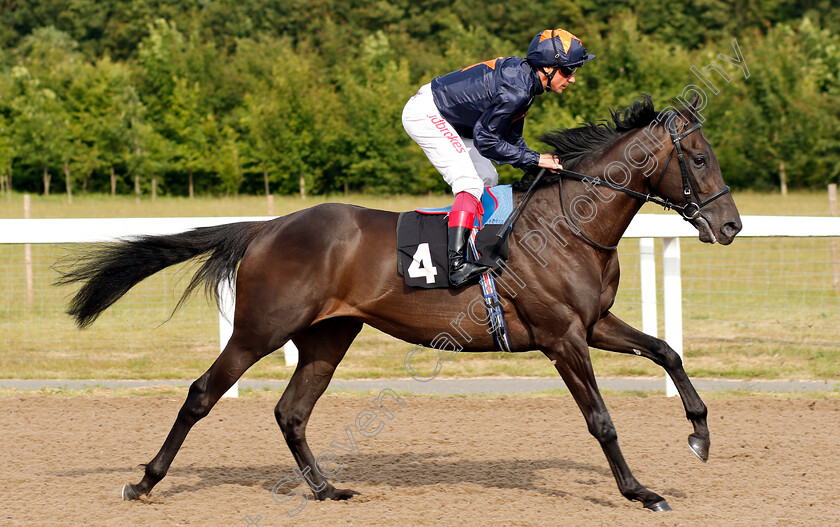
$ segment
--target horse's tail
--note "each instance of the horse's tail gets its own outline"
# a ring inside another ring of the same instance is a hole
[[[237,267],[250,243],[265,226],[265,222],[242,222],[209,227],[203,227],[173,235],[147,235],[102,245],[90,252],[70,256],[57,264],[56,269],[61,275],[54,285],[84,283],[70,301],[67,312],[81,329],[91,325],[102,312],[113,304],[134,286],[146,278],[170,266],[204,255],[202,264],[196,272],[175,308],[173,314],[202,282],[207,294],[219,304],[218,285],[225,280],[233,283]]]

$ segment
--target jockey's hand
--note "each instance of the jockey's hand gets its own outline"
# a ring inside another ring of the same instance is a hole
[[[559,159],[556,155],[550,154],[541,154],[539,159],[538,166],[541,168],[545,168],[551,170],[563,169],[563,167],[560,163]]]

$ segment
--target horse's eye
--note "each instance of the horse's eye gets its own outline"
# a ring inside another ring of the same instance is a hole
[[[695,166],[700,167],[705,166],[706,162],[705,157],[701,155],[696,155],[698,156],[695,156],[693,161],[694,161]]]

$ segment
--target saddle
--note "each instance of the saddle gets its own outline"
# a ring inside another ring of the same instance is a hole
[[[484,225],[497,224],[502,224],[512,211],[513,207],[512,198],[512,189],[511,185],[500,185],[493,187],[486,187],[479,204],[479,212],[476,216],[474,227],[481,229]],[[420,214],[435,215],[445,215],[451,213],[452,205],[439,208],[420,208],[414,210]]]

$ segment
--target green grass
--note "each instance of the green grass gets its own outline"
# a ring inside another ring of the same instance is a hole
[[[66,195],[52,195],[48,197],[31,195],[31,218],[97,218],[120,217],[205,217],[228,216],[268,216],[268,202],[265,196],[196,197],[192,200],[185,197],[159,197],[153,202],[147,196],[138,202],[133,196],[90,195],[86,196],[74,195],[72,204],[68,204]],[[444,195],[402,196],[371,196],[360,194],[353,194],[346,196],[342,195],[315,195],[302,199],[298,196],[274,196],[273,215],[278,216],[326,202],[339,202],[359,205],[377,209],[398,211],[409,210],[418,207],[438,207],[451,203],[451,198]],[[5,196],[0,195],[0,218],[24,218],[23,197],[19,193]]]
[[[117,217],[190,217],[213,216],[259,216],[267,214],[267,200],[265,196],[198,197],[194,198],[161,196],[154,202],[146,195],[138,202],[133,196],[87,195],[74,195],[74,203],[68,204],[66,195],[54,194],[48,197],[31,195],[32,218],[94,218]],[[326,202],[340,202],[387,210],[401,211],[421,207],[432,207],[443,206],[451,203],[451,196],[440,194],[413,196],[404,195],[382,196],[358,194],[309,196],[304,200],[297,196],[274,196],[274,215],[281,215]],[[807,215],[824,216],[829,214],[827,192],[802,191],[792,192],[786,197],[778,193],[760,193],[751,191],[733,193],[741,215]],[[23,194],[0,195],[0,218],[23,218]],[[640,212],[647,214],[661,213],[672,214],[653,204],[646,204]]]
[[[45,387],[35,390],[23,390],[12,388],[0,389],[0,397],[17,396],[32,396],[73,397],[88,396],[86,397],[115,396],[119,397],[126,396],[153,397],[158,396],[172,396],[182,400],[187,394],[189,388],[166,386],[127,388],[107,388],[100,385],[81,389],[59,388],[49,388]],[[249,395],[242,391],[241,396]]]
[[[792,379],[837,379],[840,375],[840,297],[831,288],[830,240],[820,239],[738,239],[731,247],[707,246],[694,239],[683,239],[682,249],[686,370],[694,377]],[[0,378],[117,379],[193,379],[204,371],[218,353],[218,321],[215,309],[198,296],[164,325],[189,276],[189,265],[165,271],[141,283],[87,331],[79,332],[62,310],[71,289],[50,287],[56,275],[50,267],[68,248],[33,245],[35,296],[32,308],[24,306],[23,245],[0,245]],[[133,197],[75,196],[71,206],[64,196],[32,196],[33,218],[266,215],[266,197],[174,198],[135,201]],[[402,358],[413,347],[366,327],[337,371],[337,378],[406,378]],[[520,376],[557,376],[556,371],[541,353],[531,352],[522,354],[462,354],[442,366],[441,377]],[[825,193],[762,194],[749,192],[734,195],[742,214],[827,215],[829,206]],[[274,212],[279,215],[326,201],[340,201],[389,210],[408,210],[418,206],[439,206],[450,202],[450,196],[341,196],[326,197],[275,197]],[[638,242],[629,238],[621,244],[622,284],[613,311],[629,323],[640,328]],[[597,376],[663,376],[661,369],[644,359],[592,350],[593,363]],[[262,360],[247,373],[246,378],[286,379],[292,374],[280,350]],[[23,217],[21,195],[0,196],[0,218]],[[418,372],[431,372],[436,359],[431,349],[414,356],[413,364]],[[661,210],[648,205],[642,213],[657,213]],[[661,300],[659,336],[664,333]],[[662,292],[660,260],[658,292]]]

